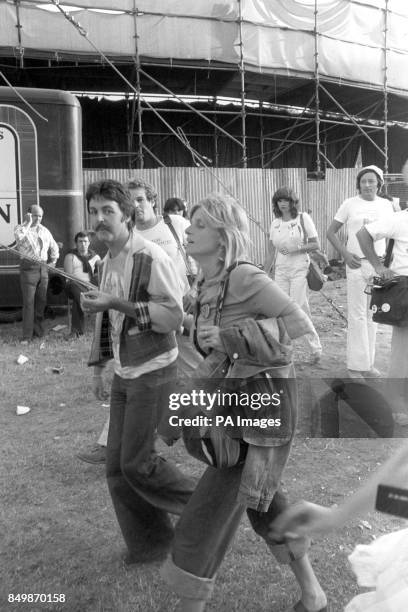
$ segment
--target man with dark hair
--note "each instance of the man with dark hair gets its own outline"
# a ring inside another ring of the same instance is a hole
[[[97,398],[104,398],[103,369],[108,360],[114,359],[114,375],[111,390],[110,423],[107,448],[106,471],[109,489],[118,521],[128,548],[125,564],[149,561],[165,557],[173,536],[173,529],[168,513],[180,514],[194,487],[194,483],[169,462],[163,460],[156,452],[154,446],[155,432],[163,412],[176,375],[177,345],[174,332],[180,327],[183,317],[181,284],[172,262],[164,251],[129,228],[133,206],[128,192],[114,180],[91,185],[87,193],[87,203],[92,225],[98,239],[105,243],[109,251],[103,261],[101,289],[82,294],[81,300],[84,310],[96,313],[95,333],[89,364],[94,366],[93,389]]]
[[[347,336],[347,363],[348,375],[352,378],[378,377],[381,373],[374,367],[375,355],[376,329],[377,325],[373,322],[369,306],[369,299],[365,292],[365,287],[371,280],[374,274],[374,268],[362,251],[356,235],[361,226],[377,221],[386,220],[388,216],[393,214],[393,208],[391,202],[379,196],[380,191],[384,182],[382,170],[373,164],[362,169],[357,173],[356,182],[358,195],[345,200],[340,207],[327,231],[327,238],[344,259],[346,265],[347,285],[347,317],[348,321]],[[376,251],[380,256],[385,254],[385,240],[378,239],[375,246]],[[337,234],[344,224],[347,231],[347,243],[343,244]]]
[[[170,215],[163,217],[157,214],[157,191],[152,185],[142,178],[137,178],[127,183],[132,202],[132,211],[134,215],[136,232],[146,239],[160,246],[167,254],[175,265],[178,277],[182,285],[184,297],[188,294],[190,288],[188,274],[195,272],[196,268],[187,267],[191,265],[184,251],[185,229],[189,224],[184,218],[178,215]],[[198,353],[187,338],[178,334],[177,339],[179,349],[178,368],[183,374],[191,373],[201,359]],[[83,461],[93,464],[104,464],[109,422],[107,420],[96,444],[76,456]]]
[[[72,299],[72,319],[70,333],[67,338],[75,338],[84,334],[84,315],[80,303],[80,296],[84,289],[84,285],[81,286],[80,281],[97,284],[96,274],[100,261],[100,257],[93,251],[89,249],[90,242],[88,234],[83,231],[79,231],[75,236],[75,249],[70,250],[66,255],[64,261],[64,271],[73,276],[77,277],[79,282],[69,281],[66,286],[66,292],[68,297]]]
[[[45,334],[43,324],[47,293],[48,281],[48,269],[41,262],[54,266],[59,256],[59,250],[58,246],[49,230],[41,224],[43,216],[43,209],[37,205],[32,205],[28,210],[21,225],[17,225],[14,231],[18,250],[22,256],[20,267],[20,279],[23,301],[23,329],[22,342],[27,343],[32,340],[34,336],[41,337]]]

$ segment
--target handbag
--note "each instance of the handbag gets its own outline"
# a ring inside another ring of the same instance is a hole
[[[182,424],[182,436],[185,447],[191,456],[207,464],[217,468],[223,468],[232,467],[245,461],[248,445],[241,438],[233,437],[235,429],[222,426],[217,426],[210,424],[199,427]],[[231,381],[225,380],[229,370],[230,362],[227,356],[220,357],[215,350],[206,358],[214,361],[208,378],[205,383],[206,391],[228,391]],[[227,268],[227,275],[221,282],[216,304],[216,311],[214,325],[220,326],[221,313],[228,288],[230,272],[238,265],[251,262],[239,261]],[[210,415],[214,422],[216,416],[225,416],[230,413],[230,409],[219,405]],[[196,331],[199,308],[196,306],[195,318],[194,343],[198,351],[204,356],[198,344]],[[200,407],[195,407],[193,411],[189,410],[188,416],[193,418],[204,414]],[[197,288],[200,290],[201,282]],[[199,381],[200,387],[204,385]]]
[[[319,266],[310,256],[310,261],[308,271],[306,277],[307,283],[310,290],[315,291],[320,291],[322,288],[326,279],[325,275],[321,271]],[[303,239],[304,245],[308,243],[307,235],[303,219],[303,213],[300,213],[300,222],[302,227],[303,233]]]
[[[381,283],[381,285],[374,285],[371,289],[371,295],[370,308],[372,312],[372,318],[374,322],[399,327],[408,327],[408,277],[404,276],[400,276]]]
[[[374,282],[379,281],[371,287],[371,295],[370,308],[372,312],[373,322],[400,327],[408,327],[408,276],[397,276],[384,282],[380,279],[374,279]],[[384,262],[384,267],[389,267],[391,261],[394,244],[394,240],[390,239],[388,244]]]

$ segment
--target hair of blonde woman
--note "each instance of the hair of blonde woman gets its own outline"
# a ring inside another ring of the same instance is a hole
[[[196,211],[200,210],[208,224],[212,228],[218,230],[220,237],[220,242],[221,250],[219,258],[223,268],[225,270],[238,261],[247,259],[250,242],[249,235],[249,227],[247,215],[241,206],[231,197],[216,193],[207,196],[192,207],[190,217],[192,219]]]

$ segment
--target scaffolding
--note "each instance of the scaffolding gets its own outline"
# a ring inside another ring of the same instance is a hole
[[[176,138],[187,147],[195,165],[217,166],[219,162],[219,136],[226,137],[241,149],[239,165],[244,168],[248,167],[248,142],[258,137],[260,145],[259,166],[263,168],[272,167],[278,158],[300,143],[314,150],[314,179],[322,178],[326,167],[334,168],[341,155],[359,135],[363,135],[381,156],[386,174],[389,168],[389,151],[388,128],[395,120],[390,120],[388,76],[389,70],[389,0],[383,0],[383,6],[377,5],[382,15],[382,69],[383,79],[381,91],[382,111],[379,118],[379,101],[359,110],[358,116],[345,107],[329,89],[329,85],[321,71],[320,58],[320,42],[324,33],[321,29],[319,0],[314,0],[314,22],[313,31],[314,53],[314,70],[310,79],[303,79],[313,83],[313,93],[304,104],[293,113],[293,106],[289,103],[268,104],[264,99],[263,90],[270,88],[274,77],[270,78],[270,83],[259,89],[256,109],[249,104],[247,77],[253,76],[253,70],[248,73],[245,48],[243,0],[236,0],[235,19],[230,19],[229,23],[235,22],[237,34],[237,61],[236,65],[239,107],[239,111],[223,110],[218,103],[217,95],[209,96],[212,110],[199,110],[192,104],[186,102],[184,97],[149,73],[156,67],[163,67],[165,63],[141,57],[139,48],[140,34],[137,21],[148,13],[138,8],[138,0],[131,0],[133,6],[129,12],[133,20],[134,53],[132,59],[133,75],[127,93],[127,166],[143,169],[147,153],[159,165],[165,165],[158,155],[146,145],[145,138],[152,135]],[[214,154],[211,160],[193,148],[190,141],[192,137],[209,137],[209,132],[184,132],[182,128],[175,128],[163,118],[163,113],[172,114],[183,112],[187,108],[192,114],[211,126]],[[20,69],[24,68],[25,51],[21,34],[23,26],[21,22],[21,0],[14,0],[18,44],[16,48]],[[179,108],[167,108],[158,110],[147,99],[152,90],[164,92],[166,96],[181,103]],[[330,142],[331,130],[340,125],[354,128],[354,133],[341,143],[340,139]],[[210,70],[212,76],[232,70],[231,64],[195,64],[195,70]],[[146,113],[154,113],[160,123],[165,125],[166,129],[152,132],[145,128],[143,118]],[[265,119],[271,117],[287,121],[287,127],[265,134],[264,127]],[[66,13],[57,0],[51,0],[83,37],[87,35],[71,13]],[[259,118],[259,136],[253,136],[247,131],[248,118]],[[331,142],[336,142],[341,148],[334,159],[328,155],[327,148]],[[183,61],[168,63],[170,70],[183,70]],[[278,142],[278,146],[272,152],[264,150],[267,142]],[[231,120],[221,127],[219,119],[231,113]],[[379,132],[383,134],[381,147],[372,136]],[[240,117],[239,135],[233,133],[232,128]],[[101,63],[113,63],[100,51]],[[104,155],[123,155],[123,151],[108,151]],[[90,155],[104,154],[100,151],[86,151]],[[264,75],[263,82],[267,83],[269,75]],[[117,69],[118,77],[124,76]],[[129,80],[122,78],[129,86]],[[187,61],[184,66],[191,68]]]

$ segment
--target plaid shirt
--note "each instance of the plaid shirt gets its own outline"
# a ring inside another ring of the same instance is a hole
[[[16,226],[14,231],[17,247],[21,254],[30,258],[38,259],[44,262],[56,263],[59,256],[59,248],[49,230],[41,224],[38,226],[38,231],[32,231],[30,227],[23,224]]]

